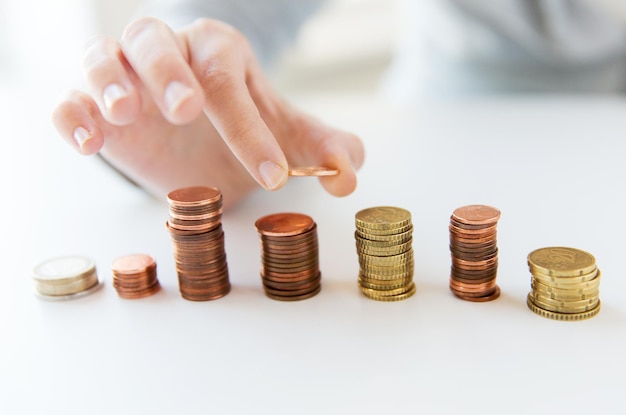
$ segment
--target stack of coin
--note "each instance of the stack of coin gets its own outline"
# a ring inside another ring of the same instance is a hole
[[[360,265],[358,284],[361,291],[368,298],[379,301],[397,301],[406,299],[412,296],[417,290],[413,281],[414,269],[414,257],[412,245],[412,234],[413,228],[410,211],[397,207],[382,206],[364,209],[356,213],[355,218],[356,229],[355,233],[356,247]]]
[[[47,260],[39,264],[33,269],[32,276],[34,284],[35,292],[40,298],[48,300],[67,300],[81,297],[94,292],[102,286],[100,283],[97,275],[95,263],[91,259],[80,256],[64,256]]]
[[[451,216],[449,225],[451,260],[450,290],[458,297],[464,300],[476,302],[492,301],[500,296],[500,290],[496,283],[498,263],[498,252],[496,234],[497,223],[501,215],[500,211],[494,207],[482,205],[468,205],[456,209]]]
[[[181,296],[187,300],[198,301],[214,300],[225,296],[231,289],[224,245],[224,235],[221,224],[222,206],[222,194],[218,189],[202,186],[195,186],[180,189],[170,192],[167,197],[169,205],[169,218],[167,225],[171,235]]]
[[[262,254],[261,255],[261,277],[265,293],[270,298],[283,301],[295,301],[311,298],[321,291],[321,273],[319,267],[317,228],[316,224],[310,216],[297,213],[278,213],[262,217],[256,221],[255,226],[260,236]]]
[[[530,253],[527,258],[530,271],[532,275],[531,282],[532,289],[527,298],[527,305],[535,313],[550,319],[570,321],[581,320],[591,318],[599,313],[601,305],[599,298],[600,273],[593,255],[581,250],[567,247],[548,247],[538,249]]]
[[[128,299],[135,299],[149,296],[157,292],[160,288],[156,270],[156,262],[151,256],[143,254],[133,254],[124,256],[116,259],[111,265],[113,277],[113,285],[120,297]]]

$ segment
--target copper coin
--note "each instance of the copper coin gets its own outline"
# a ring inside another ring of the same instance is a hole
[[[216,188],[205,186],[193,186],[179,189],[170,192],[167,196],[168,203],[178,206],[192,206],[200,204],[206,204],[218,202],[222,197],[221,192]]]
[[[473,278],[466,278],[451,274],[451,278],[458,282],[460,282],[466,284],[477,284],[489,282],[495,280],[495,275],[493,276],[481,278],[471,279]]]
[[[262,217],[255,222],[255,226],[260,234],[268,236],[289,236],[301,234],[309,230],[314,226],[314,222],[312,218],[306,215],[297,213],[278,213]]]
[[[271,294],[277,296],[297,296],[307,294],[311,292],[316,290],[320,285],[320,281],[316,281],[316,282],[305,285],[300,288],[292,289],[288,290],[282,289],[277,289],[267,286],[269,285],[264,284],[263,288],[266,294]]]
[[[488,302],[496,299],[500,296],[501,292],[499,287],[496,284],[494,291],[490,294],[485,296],[477,297],[472,297],[462,294],[455,292],[453,292],[454,295],[463,300],[464,300],[472,302]]]
[[[319,285],[310,292],[305,294],[294,296],[290,296],[276,295],[265,292],[267,297],[275,300],[284,301],[298,301],[310,298],[318,294],[321,290],[321,285]]]
[[[290,167],[288,170],[288,175],[291,176],[333,176],[339,174],[339,170],[326,167]]]
[[[475,284],[467,284],[451,278],[449,282],[451,287],[453,287],[456,291],[472,293],[470,292],[484,292],[489,290],[493,288],[496,284],[495,280],[488,281],[483,283]]]
[[[159,287],[156,271],[156,262],[152,256],[144,254],[133,254],[120,257],[113,261],[111,267],[113,275],[113,285],[120,297],[125,298],[140,298],[148,296],[158,291]]]
[[[317,230],[315,224],[310,230],[297,234],[291,235],[271,236],[265,235],[261,235],[261,240],[263,244],[284,245],[288,245],[292,246],[297,244],[301,244],[313,242],[317,239]]]
[[[487,228],[494,226],[495,225],[490,223],[484,224],[469,224],[465,223],[455,220],[453,216],[451,216],[450,219],[450,224],[455,227],[458,228],[468,230],[479,230]]]
[[[287,291],[299,289],[312,286],[321,283],[321,272],[316,272],[318,273],[314,274],[309,278],[303,280],[289,281],[277,281],[265,278],[263,280],[263,285],[274,289]]]
[[[497,208],[485,205],[468,205],[455,209],[452,215],[453,219],[459,222],[471,225],[479,225],[495,223],[500,219],[501,213]]]

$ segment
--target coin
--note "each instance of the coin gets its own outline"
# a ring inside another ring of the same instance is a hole
[[[193,186],[174,190],[167,195],[169,207],[169,219],[166,224],[171,237],[180,293],[183,298],[192,301],[203,301],[214,300],[222,297],[229,293],[231,288],[224,244],[225,238],[221,223],[223,197],[220,190],[212,187],[204,186]]]
[[[261,244],[261,278],[264,291],[267,297],[281,301],[296,301],[310,298],[321,291],[321,273],[319,269],[319,260],[317,230],[317,226],[313,219],[307,215],[296,213],[276,213],[259,218],[255,223]]]
[[[409,211],[405,209],[391,206],[380,206],[360,210],[355,215],[355,242],[360,268],[358,282],[361,292],[370,299],[384,301],[397,301],[408,298],[415,293],[415,286],[413,281],[414,263],[411,215]]]
[[[457,297],[469,301],[492,301],[499,297],[500,291],[496,284],[496,279],[498,266],[497,229],[497,223],[501,216],[501,212],[496,208],[484,205],[469,205],[456,208],[450,217],[449,231],[451,260],[450,289]]]
[[[527,304],[528,308],[536,314],[546,318],[563,321],[578,321],[587,319],[591,318],[595,316],[600,312],[601,308],[601,303],[598,299],[597,305],[593,309],[586,311],[578,313],[574,313],[570,314],[554,312],[541,308],[534,304],[532,299],[531,292],[527,297]]]
[[[355,221],[357,228],[368,234],[367,230],[371,229],[378,230],[390,230],[402,228],[409,225],[411,220],[411,215],[408,210],[396,207],[388,206],[380,206],[360,210],[355,216]]]
[[[291,236],[302,234],[309,230],[314,226],[314,222],[312,218],[306,215],[297,213],[278,213],[276,214],[268,215],[261,218],[255,222],[255,226],[260,234],[264,236],[276,236],[280,237]]]
[[[501,212],[497,208],[485,205],[467,205],[455,209],[451,217],[456,221],[469,225],[480,225],[495,224],[500,218]]]
[[[340,170],[326,167],[290,167],[288,170],[288,176],[316,176],[318,177],[323,176],[333,176],[339,174],[339,171]]]
[[[601,274],[596,264],[594,256],[587,252],[574,248],[556,246],[537,249],[528,254],[527,260],[531,276],[531,290],[528,295],[527,305],[533,312],[548,318],[560,320],[579,320],[589,318],[597,315],[600,309],[599,289]]]
[[[401,301],[409,298],[413,296],[416,292],[416,287],[413,283],[407,292],[401,294],[388,296],[382,295],[378,295],[378,292],[375,293],[371,291],[363,291],[362,287],[360,287],[361,291],[363,295],[370,299],[378,301],[390,302],[397,301]]]
[[[589,253],[578,249],[566,247],[548,247],[541,248],[531,252],[528,256],[528,264],[533,268],[545,274],[555,276],[577,276],[590,273],[595,269],[596,265],[595,258]]]
[[[121,298],[134,299],[146,297],[155,293],[161,288],[157,278],[156,265],[154,258],[146,254],[133,254],[120,257],[113,261],[111,265],[113,276],[113,285]]]
[[[56,301],[66,300],[79,298],[97,291],[102,285],[99,281],[94,261],[88,257],[74,255],[51,258],[44,261],[35,266],[32,271],[32,278],[36,295],[42,299]]]

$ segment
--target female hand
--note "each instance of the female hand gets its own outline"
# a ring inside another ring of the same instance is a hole
[[[359,137],[330,127],[294,108],[279,98],[265,77],[246,39],[232,27],[216,20],[201,19],[175,33],[162,20],[143,18],[130,23],[119,42],[110,37],[100,36],[87,43],[82,62],[89,92],[71,91],[53,111],[53,121],[60,134],[83,155],[99,153],[118,169],[147,190],[161,197],[176,188],[202,184],[217,187],[223,192],[225,205],[233,204],[259,184],[267,190],[279,189],[286,182],[288,166],[324,166],[339,169],[339,175],[321,178],[322,184],[329,193],[338,196],[350,194],[356,187],[356,171],[363,163],[364,151]]]

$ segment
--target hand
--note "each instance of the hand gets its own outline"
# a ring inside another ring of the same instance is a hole
[[[269,84],[243,35],[228,25],[215,20],[201,19],[175,33],[164,22],[151,18],[141,18],[127,27],[120,42],[101,35],[86,44],[82,64],[89,92],[71,91],[53,111],[53,121],[60,134],[81,154],[89,155],[99,152],[114,166],[147,190],[162,198],[175,188],[193,185],[211,185],[222,190],[225,206],[234,204],[259,184],[267,190],[279,189],[286,183],[288,166],[324,166],[339,169],[340,175],[320,178],[322,184],[329,193],[338,196],[350,194],[356,187],[356,170],[362,165],[364,154],[362,143],[356,136],[327,126],[312,117],[297,110],[279,98]]]

